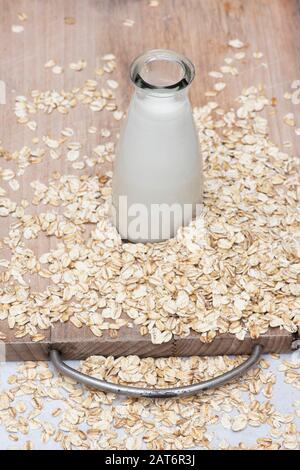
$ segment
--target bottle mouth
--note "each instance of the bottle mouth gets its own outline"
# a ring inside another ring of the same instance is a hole
[[[169,91],[179,91],[184,89],[189,86],[193,79],[195,74],[195,70],[193,64],[185,57],[170,50],[157,49],[155,50],[151,50],[137,57],[132,63],[130,69],[130,77],[134,85],[139,88],[144,90],[155,91],[163,93]]]

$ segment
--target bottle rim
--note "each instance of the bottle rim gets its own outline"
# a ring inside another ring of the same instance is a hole
[[[193,63],[186,57],[171,50],[165,49],[153,49],[143,53],[134,59],[130,67],[130,78],[133,84],[138,88],[147,91],[166,92],[170,91],[174,92],[183,90],[189,86],[193,80],[195,75],[195,69]],[[181,68],[181,75],[180,79],[168,84],[158,84],[152,83],[144,78],[142,74],[143,67],[155,61],[163,61],[176,64]]]

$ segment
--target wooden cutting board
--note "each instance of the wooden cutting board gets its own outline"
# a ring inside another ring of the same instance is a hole
[[[70,89],[83,83],[85,79],[92,77],[102,55],[111,52],[118,58],[118,68],[114,77],[119,81],[118,100],[126,110],[132,92],[128,77],[128,68],[132,59],[146,49],[169,48],[187,55],[195,64],[197,76],[191,90],[192,105],[204,105],[204,92],[211,88],[213,81],[207,74],[223,62],[229,39],[238,38],[247,43],[250,57],[253,51],[263,51],[265,66],[256,65],[253,59],[244,61],[242,72],[217,100],[226,108],[233,106],[238,89],[262,82],[268,89],[268,94],[278,98],[277,113],[269,119],[272,138],[279,145],[288,140],[292,142],[291,152],[296,152],[299,139],[291,128],[282,124],[282,118],[287,112],[298,112],[283,96],[293,81],[300,78],[300,1],[293,0],[160,0],[158,7],[151,7],[148,0],[0,0],[0,83],[6,87],[6,105],[0,104],[0,138],[4,147],[12,151],[30,143],[34,134],[27,127],[17,124],[13,111],[15,95],[29,95],[31,90]],[[152,345],[148,336],[142,337],[135,329],[123,328],[117,340],[105,335],[98,339],[86,328],[77,329],[71,324],[57,324],[47,332],[45,340],[33,344],[29,338],[15,339],[12,331],[3,320],[0,329],[6,334],[5,347],[7,360],[47,359],[50,346],[58,348],[66,359],[82,359],[92,354],[117,355],[138,354],[142,356],[241,354],[250,353],[254,342],[248,336],[242,343],[232,335],[221,335],[210,344],[202,344],[196,334],[161,345]],[[74,128],[78,139],[85,144],[85,153],[90,153],[97,142],[88,136],[87,129],[91,126],[112,128],[116,134],[120,127],[108,113],[92,113],[78,106],[67,115],[53,114],[33,117],[39,123],[35,136],[56,135],[66,126]],[[66,171],[65,160],[50,161],[45,159],[43,163],[31,166],[23,177],[21,190],[16,193],[7,188],[9,196],[15,200],[23,198],[30,200],[32,195],[29,182],[36,179],[46,181],[52,170]],[[279,329],[273,329],[258,340],[265,346],[265,351],[281,352],[290,350],[296,336]],[[37,255],[49,250],[53,243],[49,237],[38,241],[31,247]],[[43,66],[50,58],[64,66],[64,74],[55,75]],[[76,73],[68,68],[68,63],[85,59],[88,65],[82,72]],[[35,277],[30,283],[36,291],[44,289],[43,281]],[[24,32],[12,32],[12,25],[24,25]],[[7,226],[1,223],[0,237],[7,236]],[[24,11],[29,18],[22,23],[17,15]],[[135,21],[132,26],[122,24],[127,19]],[[64,20],[71,17],[75,19],[75,25],[73,21]],[[33,205],[32,213],[38,210]]]

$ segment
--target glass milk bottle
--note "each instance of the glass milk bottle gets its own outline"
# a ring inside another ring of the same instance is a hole
[[[194,77],[194,66],[188,59],[172,51],[166,50],[152,50],[136,58],[131,66],[130,77],[136,89],[130,104],[127,117],[118,143],[113,178],[113,202],[114,222],[122,238],[135,242],[155,242],[165,240],[176,235],[177,229],[191,221],[202,201],[202,161],[199,149],[199,143],[187,91]]]

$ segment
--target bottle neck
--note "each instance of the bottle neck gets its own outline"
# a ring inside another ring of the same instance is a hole
[[[172,101],[177,102],[183,101],[188,99],[188,91],[189,90],[185,89],[178,91],[164,90],[163,92],[155,90],[148,90],[136,88],[134,95],[135,95],[137,99],[151,101],[149,100],[158,101],[163,105],[164,102],[168,102]]]
[[[168,97],[173,94],[180,93],[188,88],[194,77],[194,66],[186,57],[169,50],[158,49],[146,52],[135,59],[131,66],[130,72],[130,76],[133,83],[138,90],[144,91],[154,96]]]
[[[159,121],[164,120],[171,120],[176,119],[178,115],[184,115],[191,112],[191,107],[186,90],[179,92],[171,93],[164,95],[157,95],[137,89],[132,99],[130,108],[133,113],[143,119],[151,119]]]

